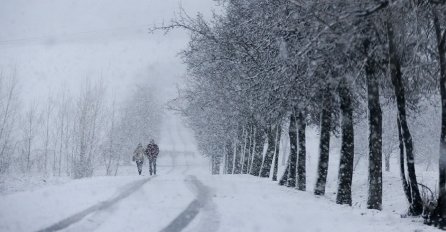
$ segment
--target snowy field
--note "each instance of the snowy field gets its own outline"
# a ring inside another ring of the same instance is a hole
[[[400,218],[406,207],[399,180],[393,172],[384,174],[384,208],[382,212],[365,209],[366,194],[365,173],[354,178],[354,207],[341,206],[334,203],[336,183],[335,176],[330,174],[326,197],[315,197],[312,193],[312,177],[309,178],[309,192],[302,192],[279,186],[267,179],[262,179],[247,175],[227,175],[213,176],[209,174],[207,161],[197,155],[178,153],[174,155],[160,155],[158,176],[152,177],[147,176],[147,166],[142,176],[136,176],[136,166],[121,166],[118,177],[104,177],[100,176],[79,180],[60,180],[65,183],[52,183],[42,187],[33,187],[28,190],[2,194],[0,198],[0,231],[36,231],[54,228],[54,225],[62,225],[62,231],[182,231],[275,231],[439,231],[435,228],[423,225],[420,218]],[[72,217],[96,205],[100,205],[105,202],[105,206],[84,214],[81,218]],[[115,202],[107,202],[120,196],[127,191],[131,191],[129,195]],[[148,181],[140,186],[141,181]],[[309,175],[313,172],[310,168]]]

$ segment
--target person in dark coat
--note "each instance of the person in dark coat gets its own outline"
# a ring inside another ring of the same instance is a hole
[[[134,152],[132,160],[136,162],[139,175],[141,175],[142,171],[143,164],[144,160],[144,152],[145,152],[143,147],[141,143],[140,142]]]
[[[154,175],[156,175],[156,163],[157,157],[159,153],[159,149],[158,145],[156,145],[154,140],[152,138],[149,145],[148,143],[147,149],[146,147],[145,153],[149,161],[149,171],[151,176],[153,172]]]

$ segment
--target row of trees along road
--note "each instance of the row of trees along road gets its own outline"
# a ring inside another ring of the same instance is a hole
[[[382,171],[383,131],[382,106],[387,102],[395,107],[397,118],[394,122],[398,129],[402,181],[406,197],[409,203],[408,215],[419,215],[426,209],[426,221],[444,228],[446,224],[446,64],[445,56],[446,2],[442,0],[406,0],[402,1],[386,0],[373,1],[319,0],[312,1],[296,0],[226,0],[221,2],[222,11],[207,20],[202,16],[190,17],[184,11],[168,25],[159,28],[166,30],[180,28],[187,29],[190,33],[189,46],[181,54],[188,68],[187,83],[181,93],[176,105],[186,117],[197,137],[199,149],[212,160],[212,172],[217,175],[222,168],[224,173],[247,174],[268,178],[273,168],[273,179],[277,179],[277,157],[281,132],[288,125],[290,152],[285,173],[278,179],[280,184],[306,191],[306,125],[318,125],[320,132],[319,158],[314,195],[324,195],[326,186],[331,132],[340,132],[341,149],[336,203],[352,205],[351,189],[355,154],[354,123],[366,117],[369,133],[368,143],[369,185],[367,208],[380,210],[382,206]],[[423,203],[416,174],[414,159],[414,142],[408,123],[408,114],[424,99],[430,99],[436,96],[441,100],[441,137],[439,175],[439,194],[434,205]],[[264,144],[267,144],[266,154],[262,154]]]
[[[116,97],[108,98],[114,94],[108,92],[103,81],[93,81],[86,79],[83,83],[79,91],[62,87],[58,90],[48,94],[47,98],[39,99],[29,102],[23,100],[23,94],[20,90],[21,82],[17,77],[19,72],[1,72],[0,77],[0,178],[25,174],[29,176],[70,176],[74,178],[80,178],[92,176],[99,168],[99,172],[108,175],[116,175],[120,165],[130,162],[132,154],[138,142],[147,143],[150,139],[159,137],[162,114],[162,107],[157,99],[153,86],[149,83],[141,83],[137,85],[130,92],[129,97],[117,102]]]

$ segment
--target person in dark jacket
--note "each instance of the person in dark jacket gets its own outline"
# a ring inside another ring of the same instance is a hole
[[[132,160],[136,162],[139,175],[141,175],[142,171],[143,164],[144,160],[144,152],[145,152],[143,147],[141,143],[140,142],[134,152],[132,159]]]
[[[158,145],[156,145],[154,140],[152,138],[149,145],[148,143],[147,149],[146,147],[145,153],[149,161],[149,171],[151,176],[153,172],[154,175],[156,175],[156,160],[159,153],[159,149]]]

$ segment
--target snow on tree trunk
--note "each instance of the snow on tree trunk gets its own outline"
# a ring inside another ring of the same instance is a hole
[[[273,181],[277,181],[277,177],[278,167],[279,158],[280,144],[282,131],[281,126],[278,126],[278,127],[275,140],[275,147],[274,164],[273,175],[272,179]]]
[[[282,173],[282,177],[280,179],[278,184],[280,185],[284,185],[287,184],[288,177],[289,173],[290,166],[289,157],[283,174]]]
[[[408,199],[408,202],[412,202],[412,197],[411,190],[407,181],[405,173],[405,160],[404,143],[402,134],[401,130],[400,121],[397,117],[398,138],[399,138],[400,159],[400,172],[402,183],[403,189],[407,199]]]
[[[273,125],[268,128],[267,137],[268,142],[267,149],[265,156],[263,160],[262,168],[260,173],[260,177],[264,177],[269,178],[270,176],[272,164],[275,152],[276,146],[276,135],[278,130],[278,126],[277,125]]]
[[[250,142],[249,155],[248,164],[247,173],[251,174],[252,170],[253,163],[254,157],[255,148],[256,144],[256,140],[257,128],[253,126],[252,126],[251,143]]]

